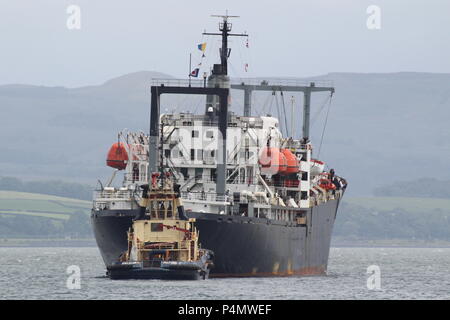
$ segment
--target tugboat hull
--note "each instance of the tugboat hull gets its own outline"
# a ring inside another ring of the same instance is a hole
[[[150,267],[145,268],[141,267],[137,267],[132,265],[115,265],[108,267],[108,275],[111,279],[115,280],[136,279],[149,279],[172,280],[199,280],[208,278],[209,273],[198,269],[173,269]]]

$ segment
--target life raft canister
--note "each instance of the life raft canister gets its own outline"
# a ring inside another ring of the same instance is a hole
[[[287,168],[285,172],[285,174],[294,174],[299,172],[299,162],[296,156],[288,149],[281,149],[282,154],[285,156],[287,163]]]
[[[261,150],[258,163],[261,165],[261,174],[266,175],[285,174],[287,167],[287,162],[286,158],[280,150],[279,148],[270,147],[266,147]]]
[[[126,168],[128,160],[128,155],[124,144],[120,142],[117,142],[112,145],[108,152],[106,164],[111,167],[120,170],[122,170]]]

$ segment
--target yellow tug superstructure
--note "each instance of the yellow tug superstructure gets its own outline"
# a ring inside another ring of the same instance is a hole
[[[173,182],[167,178],[161,182],[163,186],[159,187],[154,179],[151,189],[145,188],[140,203],[141,213],[133,222],[127,233],[128,245],[127,251],[123,252],[118,262],[108,269],[108,275],[113,279],[186,279],[208,279],[209,270],[212,266],[212,251],[200,248],[198,241],[200,235],[195,226],[196,218],[187,219],[184,214],[184,210],[177,192],[173,191]]]

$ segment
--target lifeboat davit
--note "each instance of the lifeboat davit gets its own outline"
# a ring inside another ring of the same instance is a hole
[[[282,154],[285,156],[287,163],[287,168],[285,172],[285,174],[294,174],[299,172],[299,162],[296,156],[288,149],[281,149]]]
[[[265,175],[285,174],[287,169],[287,162],[286,158],[280,150],[279,148],[270,147],[262,148],[259,159],[259,163],[261,166],[261,173]]]
[[[123,143],[117,142],[112,145],[108,153],[106,162],[109,167],[115,168],[119,170],[122,170],[126,168],[128,160],[128,154],[126,150],[125,146]]]
[[[322,161],[314,159],[311,159],[311,175],[313,175],[313,176],[321,174],[323,172],[325,165],[326,164]]]

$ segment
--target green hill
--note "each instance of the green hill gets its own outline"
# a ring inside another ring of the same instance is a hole
[[[360,197],[356,198],[344,197],[337,216],[333,237],[350,240],[386,240],[397,239],[407,241],[415,240],[432,241],[450,241],[450,199],[413,198],[391,197]],[[93,238],[92,231],[89,220],[91,202],[87,201],[42,194],[7,191],[0,191],[0,239],[25,238]]]
[[[349,239],[361,240],[376,239],[400,239],[405,240],[446,241],[450,241],[450,199],[416,198],[386,197],[344,198],[339,210],[334,231],[334,236]]]
[[[89,223],[89,215],[91,207],[91,202],[87,201],[62,197],[41,194],[9,191],[0,191],[0,237],[6,238],[11,237],[66,237],[71,236],[80,237],[91,236],[91,229]]]

